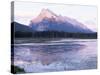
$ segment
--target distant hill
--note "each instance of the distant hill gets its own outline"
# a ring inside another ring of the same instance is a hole
[[[13,40],[13,37],[32,37],[32,33],[33,31],[31,27],[30,29],[30,27],[16,22],[12,22],[11,25],[11,36]]]
[[[14,28],[14,32],[20,31],[21,32],[32,32],[33,31],[31,27],[21,24],[16,22],[12,22],[11,24],[13,30]]]

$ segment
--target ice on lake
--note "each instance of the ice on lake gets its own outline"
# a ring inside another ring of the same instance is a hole
[[[35,42],[31,40],[21,39],[17,39],[16,41],[15,39],[14,50],[14,65],[18,66],[22,68],[27,72],[46,72],[57,71],[78,70],[95,69],[97,68],[97,39],[65,39],[53,40],[49,40],[48,42],[48,40],[44,42]]]

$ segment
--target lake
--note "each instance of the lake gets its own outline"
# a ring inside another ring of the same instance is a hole
[[[14,50],[14,65],[21,67],[19,68],[24,68],[25,72],[46,72],[61,71],[78,70],[95,69],[97,68],[97,39],[64,39],[66,38],[60,39],[48,39],[50,40],[46,39],[42,39],[44,40],[39,39],[35,39],[29,38],[30,39],[26,38],[28,39],[15,39]]]

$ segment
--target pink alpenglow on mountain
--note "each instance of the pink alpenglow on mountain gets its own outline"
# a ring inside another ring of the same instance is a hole
[[[73,32],[78,33],[76,32],[81,33],[92,33],[93,31],[88,28],[83,24],[79,22],[75,19],[70,18],[66,16],[57,15],[48,9],[42,9],[40,13],[36,18],[32,19],[30,25],[33,29],[33,30],[40,31],[60,31],[69,32]]]
[[[45,18],[55,18],[55,20],[58,16],[54,13],[52,12],[48,9],[42,9],[40,13],[35,19],[31,20],[32,22],[37,23],[35,22],[40,22]]]

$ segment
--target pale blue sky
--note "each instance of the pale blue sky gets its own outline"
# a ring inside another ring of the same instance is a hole
[[[76,5],[69,5],[57,4],[41,3],[25,2],[15,2],[14,13],[14,18],[15,16],[14,20],[17,22],[24,24],[29,25],[30,21],[31,20],[37,16],[38,14],[39,16],[39,14],[43,8],[49,9],[50,10],[58,15],[66,16],[72,18],[73,18],[84,24],[91,29],[95,31],[97,31],[97,8],[96,6],[92,6]]]

